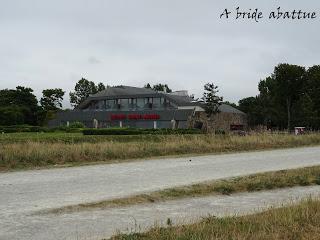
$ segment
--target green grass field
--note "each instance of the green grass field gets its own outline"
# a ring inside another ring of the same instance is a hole
[[[86,135],[86,136],[81,133],[73,133],[57,132],[52,133],[16,133],[0,134],[0,143],[21,143],[30,142],[55,143],[96,143],[109,141],[124,142],[149,141],[156,141],[160,140],[165,136],[157,135],[105,135],[107,136],[99,135]]]
[[[106,163],[115,163],[137,159],[147,159],[162,156],[169,156],[187,154],[201,154],[235,152],[258,150],[283,148],[320,145],[320,134],[314,134],[297,136],[284,134],[273,135],[269,134],[252,135],[244,136],[220,135],[144,135],[118,136],[84,136],[79,133],[18,133],[16,134],[2,134],[0,138],[0,171],[6,171],[16,169],[37,168],[55,166],[72,166],[85,164]]]

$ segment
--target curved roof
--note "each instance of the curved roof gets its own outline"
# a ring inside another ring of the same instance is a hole
[[[90,102],[94,100],[98,100],[107,98],[114,99],[121,98],[142,97],[151,97],[157,94],[159,94],[158,92],[151,89],[146,88],[142,88],[127,86],[119,85],[121,86],[109,87],[104,90],[92,95],[90,95],[87,99],[77,106],[78,109],[82,109],[86,107]]]
[[[222,112],[232,113],[245,114],[245,113],[229,105],[225,104],[222,104],[219,106],[219,110]]]
[[[91,97],[116,97],[134,95],[155,94],[157,93],[157,92],[151,89],[145,88],[141,88],[126,86],[124,86],[120,85],[122,86],[110,87],[109,87],[102,91],[90,96]]]
[[[146,88],[142,88],[126,86],[117,86],[115,87],[110,87],[89,97],[82,103],[76,108],[81,109],[86,107],[90,102],[94,100],[98,100],[108,98],[112,99],[121,98],[149,97],[163,97],[174,103],[175,105],[180,107],[189,106],[198,106],[204,108],[204,102],[194,102],[193,99],[188,96],[183,96],[154,91],[154,90]],[[219,110],[222,112],[245,114],[241,111],[229,105],[225,104],[220,104]]]

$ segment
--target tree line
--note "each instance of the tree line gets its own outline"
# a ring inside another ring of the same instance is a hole
[[[0,125],[6,126],[11,125],[19,125],[23,124],[32,125],[39,125],[37,126],[45,125],[50,119],[54,118],[55,113],[59,110],[62,110],[62,102],[66,93],[61,88],[47,89],[43,90],[41,99],[38,101],[31,88],[21,86],[17,86],[16,89],[4,89],[0,90]],[[101,83],[96,84],[92,81],[82,78],[76,84],[73,91],[69,93],[70,102],[71,106],[75,108],[87,98],[91,95],[104,90],[108,87]],[[168,93],[173,91],[165,84],[157,84],[152,86],[148,83],[143,87],[159,91],[163,91]]]
[[[240,100],[238,104],[228,102],[224,102],[246,113],[249,126],[253,127],[260,125],[278,129],[291,129],[295,126],[305,126],[312,129],[320,129],[320,65],[316,65],[308,68],[302,66],[286,64],[278,64],[270,76],[260,81],[258,85],[259,93],[257,96],[244,98]],[[6,89],[0,90],[0,125],[16,125],[20,124],[43,125],[50,119],[54,118],[54,113],[58,110],[62,110],[62,103],[65,93],[61,88],[49,89],[42,90],[42,96],[39,102],[34,94],[32,88],[19,86],[15,89]],[[82,77],[76,84],[73,91],[69,93],[70,101],[71,105],[75,108],[89,96],[107,88],[102,82],[97,84]],[[218,112],[218,107],[222,102],[223,98],[218,96],[218,87],[212,83],[209,83],[204,86],[204,92],[202,100],[206,103],[206,112],[210,115]],[[157,84],[152,86],[148,83],[143,87],[159,91],[170,93],[172,91],[167,84]]]
[[[295,126],[303,126],[312,129],[320,129],[320,65],[316,65],[308,68],[298,65],[280,64],[275,67],[273,73],[265,79],[261,80],[258,85],[259,92],[258,96],[241,99],[239,102],[238,108],[247,114],[249,125],[252,126],[263,125],[269,128],[284,129],[291,129]]]
[[[16,89],[6,89],[0,90],[0,125],[22,125],[20,124],[36,125],[40,126],[46,124],[46,122],[54,117],[56,111],[62,109],[62,103],[65,93],[61,88],[48,89],[42,90],[42,96],[39,102],[33,93],[33,89],[21,86],[17,86]],[[73,107],[76,107],[90,95],[106,89],[103,83],[96,84],[93,82],[83,78],[75,85],[74,91],[69,93],[70,98],[70,102]]]

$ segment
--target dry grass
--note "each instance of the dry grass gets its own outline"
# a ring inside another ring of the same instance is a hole
[[[74,205],[47,211],[44,213],[51,213],[58,214],[62,213],[75,212],[92,209],[101,209],[115,207],[120,207],[139,204],[151,203],[184,198],[223,194],[230,194],[239,192],[267,190],[279,188],[313,185],[320,185],[320,166],[312,167],[263,173],[223,180],[212,181],[191,185],[165,189],[163,190],[116,199],[76,205]]]
[[[128,235],[119,235],[110,239],[115,240],[214,240],[212,239],[221,240],[233,239],[242,240],[285,240],[307,239],[312,240],[320,239],[320,201],[316,200],[308,199],[296,205],[277,209],[271,209],[265,212],[257,214],[239,217],[232,217],[220,218],[210,217],[203,220],[202,222],[184,226],[163,228],[157,227],[152,229],[146,233],[135,233]]]
[[[108,141],[92,143],[83,142],[79,143],[68,143],[29,141],[17,143],[12,143],[0,142],[0,170],[4,171],[14,169],[33,168],[68,164],[75,165],[99,162],[112,163],[130,159],[147,158],[161,156],[188,154],[220,153],[225,152],[232,152],[278,148],[294,147],[316,145],[320,145],[320,134],[313,134],[300,136],[286,135],[276,135],[262,134],[264,135],[238,136],[191,135],[157,136],[154,141],[150,141],[150,137],[133,142],[131,137],[129,141]]]

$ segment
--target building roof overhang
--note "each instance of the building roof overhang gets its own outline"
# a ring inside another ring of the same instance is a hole
[[[201,102],[197,102],[193,101],[193,99],[188,96],[182,96],[164,93],[155,91],[151,89],[131,87],[127,86],[119,86],[117,87],[110,87],[105,90],[98,93],[90,96],[75,109],[79,110],[84,109],[88,107],[91,102],[108,99],[108,100],[125,98],[124,99],[135,98],[162,97],[167,99],[180,109],[192,109],[202,111],[205,109],[205,103]],[[241,111],[229,105],[225,104],[221,104],[219,108],[220,111],[229,113],[246,114]]]

